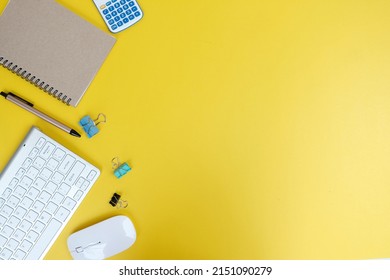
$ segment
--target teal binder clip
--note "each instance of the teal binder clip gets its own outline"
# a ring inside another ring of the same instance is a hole
[[[83,117],[80,121],[79,123],[83,129],[86,134],[87,134],[88,138],[91,138],[99,132],[99,128],[97,126],[101,123],[105,123],[106,121],[106,117],[104,114],[100,113],[96,119],[94,120],[89,116],[88,115]],[[100,118],[102,118],[103,119],[99,121]]]
[[[118,179],[122,177],[130,171],[131,171],[131,167],[126,163],[121,164],[119,161],[120,160],[116,157],[112,159],[113,167],[115,170],[114,169],[114,174]]]

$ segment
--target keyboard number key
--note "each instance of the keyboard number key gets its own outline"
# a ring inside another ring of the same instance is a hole
[[[53,154],[53,158],[59,161],[61,161],[65,155],[65,152],[59,148],[57,148]]]

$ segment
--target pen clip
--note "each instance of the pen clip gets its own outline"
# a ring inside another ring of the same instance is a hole
[[[35,106],[31,103],[32,102],[27,101],[24,99],[10,92],[7,94],[10,95],[15,98],[31,107]]]

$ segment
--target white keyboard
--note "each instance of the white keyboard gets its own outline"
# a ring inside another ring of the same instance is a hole
[[[27,259],[34,260],[43,258],[74,213],[87,193],[100,175],[100,171],[95,167],[43,133],[37,128],[33,127],[28,134],[0,176],[0,259],[8,260],[13,259],[18,260]]]

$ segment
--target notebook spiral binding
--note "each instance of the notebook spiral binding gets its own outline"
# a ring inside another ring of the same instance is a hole
[[[67,97],[67,95],[65,95],[52,87],[48,84],[43,81],[22,68],[5,58],[1,56],[0,57],[0,65],[29,82],[42,90],[52,96],[57,98],[59,100],[68,105],[71,101],[72,99]]]

